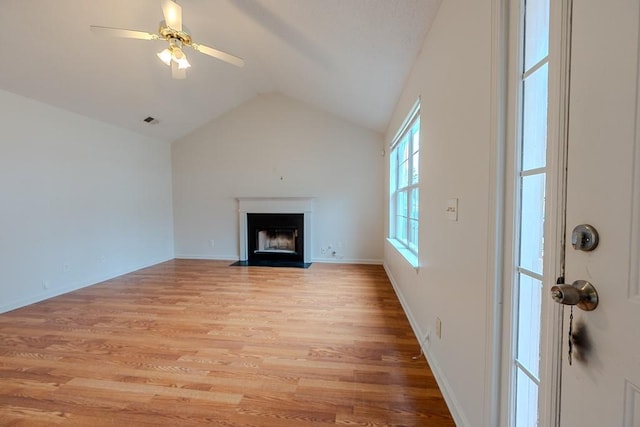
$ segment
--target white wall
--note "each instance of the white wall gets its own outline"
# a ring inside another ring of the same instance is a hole
[[[173,258],[173,248],[170,147],[168,143],[148,138],[22,97],[0,90],[0,272],[0,312],[2,312]]]
[[[177,257],[238,260],[239,254],[238,206],[235,197],[315,197],[313,233],[315,240],[312,253],[312,261],[355,262],[381,262],[383,251],[380,237],[383,233],[383,208],[384,158],[381,154],[382,135],[350,123],[282,95],[268,94],[256,97],[173,144],[174,231]],[[338,250],[337,259],[321,254],[320,248],[331,244]]]
[[[396,108],[386,135],[386,143],[390,141],[418,96],[422,97],[421,121],[420,232],[420,267],[416,273],[389,243],[385,244],[384,256],[385,266],[404,304],[413,326],[421,338],[430,331],[430,341],[426,346],[428,358],[444,392],[458,425],[480,426],[484,424],[489,398],[484,391],[490,374],[485,372],[488,336],[486,310],[491,291],[487,282],[490,208],[491,142],[491,0],[447,0],[442,3],[437,17],[428,35]],[[445,218],[446,201],[450,198],[459,198],[459,221],[453,223]],[[442,339],[435,337],[435,325],[437,316],[442,320]]]

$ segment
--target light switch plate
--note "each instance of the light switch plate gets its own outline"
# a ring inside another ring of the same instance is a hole
[[[458,219],[458,199],[456,198],[452,198],[447,200],[447,205],[446,209],[447,219],[451,221],[457,221]]]

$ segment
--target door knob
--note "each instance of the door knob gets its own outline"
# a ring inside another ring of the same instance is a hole
[[[577,280],[570,284],[564,284],[554,285],[551,289],[551,297],[555,302],[566,305],[575,305],[579,308],[585,311],[592,311],[598,306],[598,295],[596,289],[590,282],[583,280]]]

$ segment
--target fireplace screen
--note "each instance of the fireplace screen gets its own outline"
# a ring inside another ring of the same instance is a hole
[[[248,261],[253,262],[302,262],[304,258],[304,215],[300,213],[247,213],[247,227],[246,240]]]
[[[297,235],[297,230],[293,229],[265,229],[257,231],[257,243],[255,253],[283,253],[292,254],[296,252],[295,244]]]

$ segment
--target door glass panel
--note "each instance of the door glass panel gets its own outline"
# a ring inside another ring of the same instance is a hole
[[[523,129],[522,170],[527,170],[544,167],[546,162],[547,118],[547,95],[548,73],[548,65],[545,64],[528,77],[524,82],[523,95]]]
[[[538,396],[538,385],[525,374],[522,370],[518,369],[517,371],[516,386],[516,391],[517,398],[516,400],[515,427],[533,427],[538,425],[538,412],[537,408]]]
[[[522,181],[521,210],[520,255],[520,266],[532,272],[542,275],[543,263],[544,226],[545,180],[545,174],[539,174],[530,176],[523,176]]]
[[[549,0],[527,0],[525,11],[525,54],[524,67],[525,71],[532,67],[537,63],[548,55],[549,23]]]
[[[537,426],[539,417],[538,408],[538,395],[540,384],[541,300],[542,291],[545,208],[545,198],[548,98],[548,84],[549,0],[520,0],[519,4],[524,13],[519,14],[522,20],[519,25],[523,42],[522,57],[514,58],[521,67],[518,71],[519,92],[520,100],[516,114],[521,133],[515,144],[519,154],[514,180],[518,189],[514,206],[519,208],[514,232],[517,251],[512,287],[514,298],[511,302],[513,309],[512,326],[514,345],[512,358],[511,395],[513,411],[510,415],[510,425],[523,426]]]
[[[542,284],[540,281],[520,273],[519,281],[518,312],[518,341],[517,356],[518,362],[532,374],[538,377],[539,373],[540,351],[540,328],[541,298]]]

